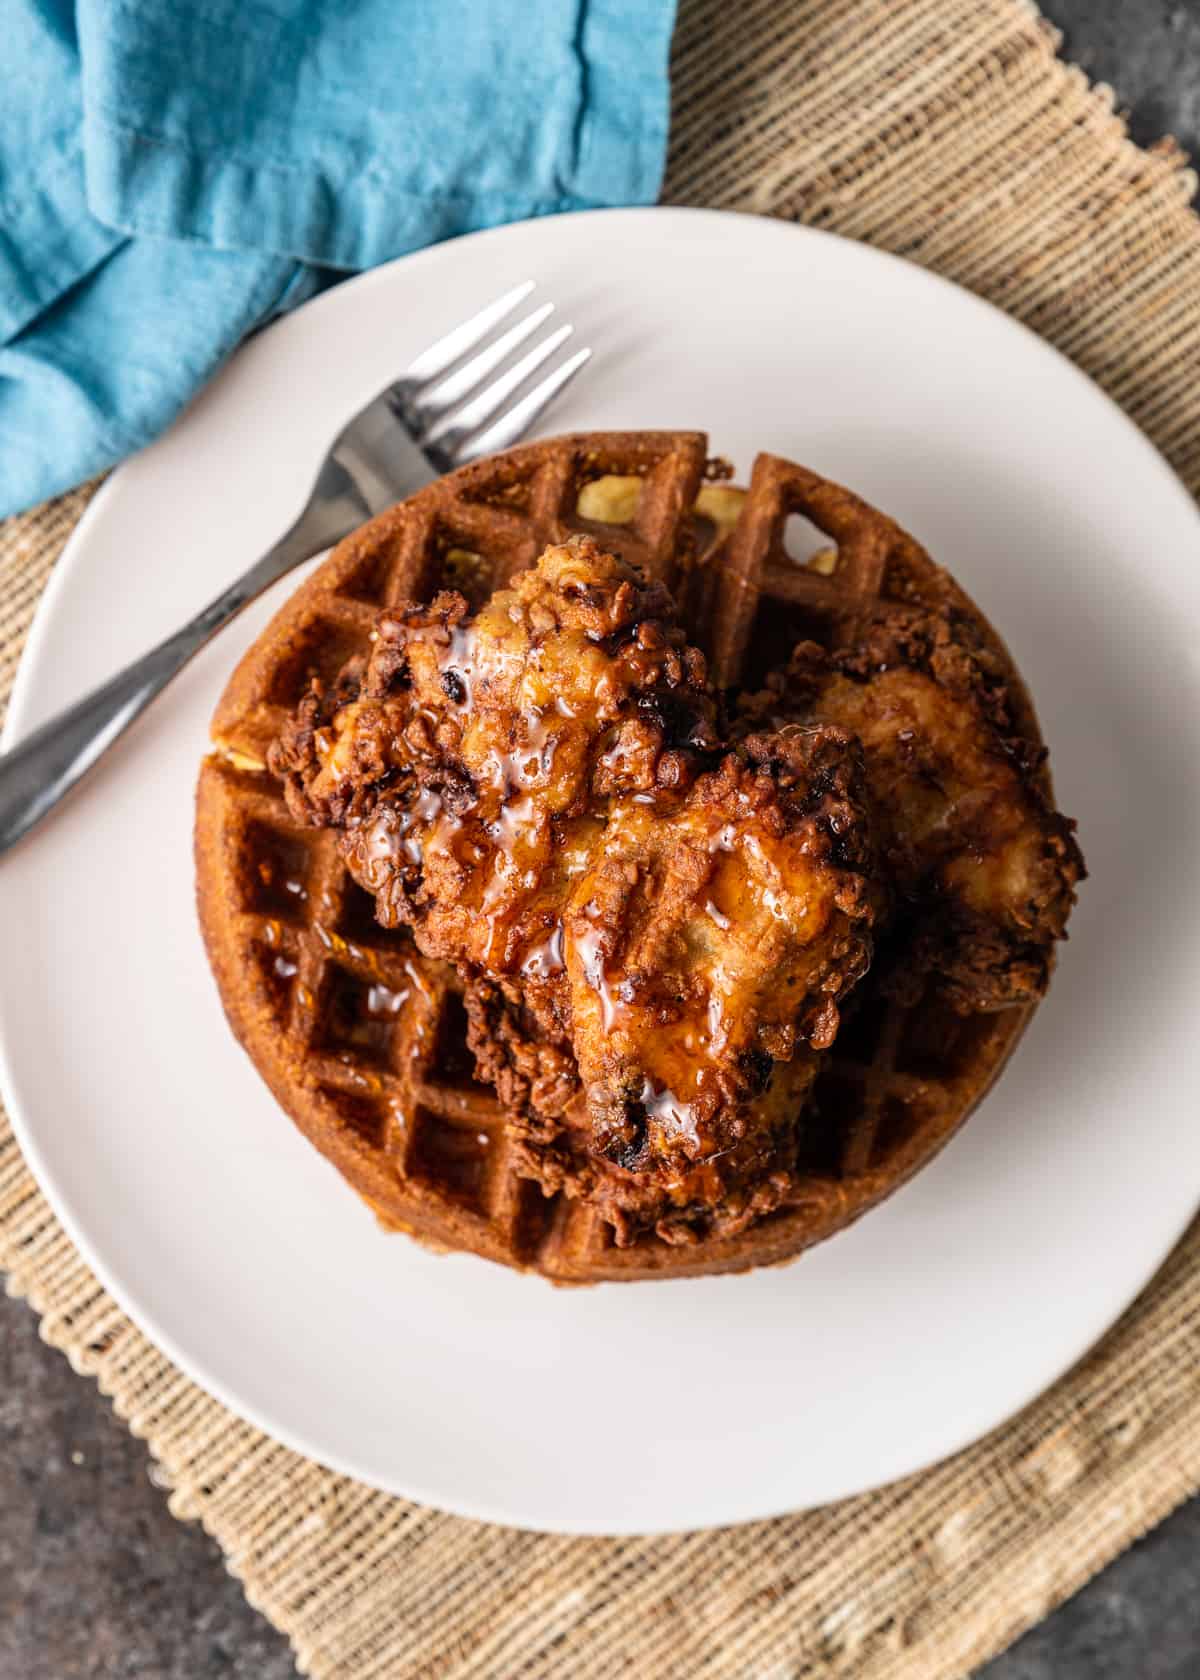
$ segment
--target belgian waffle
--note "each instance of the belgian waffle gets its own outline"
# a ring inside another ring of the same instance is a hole
[[[451,968],[422,957],[408,933],[378,927],[370,898],[348,876],[332,832],[297,827],[266,764],[267,748],[314,676],[331,681],[350,656],[364,651],[380,608],[457,587],[476,605],[552,543],[589,532],[673,587],[692,639],[708,650],[716,683],[753,685],[803,638],[840,648],[882,603],[951,606],[970,617],[1004,666],[1016,728],[1033,744],[1040,740],[1029,697],[1000,641],[964,593],[903,530],[847,491],[792,463],[761,455],[746,492],[726,486],[701,433],[581,434],[524,446],[453,473],[350,535],[288,601],[238,666],[219,704],[198,790],[196,844],[199,910],[209,955],[232,1028],[284,1109],[385,1223],[437,1248],[466,1250],[567,1283],[733,1272],[790,1258],[859,1217],[932,1157],[991,1085],[1032,1014],[1028,1007],[964,1018],[929,995],[902,1002],[871,976],[858,989],[804,1121],[805,1174],[791,1203],[741,1234],[675,1246],[650,1233],[621,1249],[601,1215],[582,1201],[548,1196],[521,1175],[499,1103],[472,1075],[461,984]],[[828,536],[830,547],[802,562],[788,556],[784,527],[796,512]]]

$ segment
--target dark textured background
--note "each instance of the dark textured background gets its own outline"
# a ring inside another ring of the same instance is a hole
[[[0,1680],[209,1680],[230,1675],[256,1680],[296,1680],[286,1643],[247,1605],[203,1533],[169,1518],[163,1495],[150,1481],[146,1452],[114,1419],[92,1384],[74,1377],[63,1358],[38,1342],[34,1318],[22,1304],[0,1299]],[[1200,1510],[1200,1499],[1186,1506],[982,1673],[981,1680],[1197,1680],[1200,1671]],[[1136,138],[1146,143],[1170,131],[1200,158],[1200,0],[1044,0],[1043,9],[1066,32],[1065,52],[1096,78],[1115,86]]]

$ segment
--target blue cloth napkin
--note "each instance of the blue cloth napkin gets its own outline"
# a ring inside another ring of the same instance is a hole
[[[115,462],[157,436],[247,333],[343,276],[459,233],[556,211],[654,201],[660,184],[668,117],[667,61],[675,0],[9,0],[2,13],[4,74],[0,111],[0,517],[25,507]]]

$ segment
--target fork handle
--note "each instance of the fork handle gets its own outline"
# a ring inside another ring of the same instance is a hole
[[[328,511],[315,520],[308,511],[257,563],[177,631],[126,668],[37,729],[16,748],[0,756],[0,853],[4,852],[45,817],[102,756],[207,641],[268,586],[294,567],[339,539],[362,518],[362,510],[347,505],[332,522]]]

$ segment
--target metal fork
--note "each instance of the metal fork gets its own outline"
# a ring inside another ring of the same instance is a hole
[[[513,444],[524,435],[591,356],[590,348],[580,349],[531,386],[532,377],[563,345],[573,330],[567,324],[539,339],[515,361],[514,353],[536,335],[555,307],[549,302],[499,331],[535,287],[531,280],[512,289],[433,344],[344,427],[322,463],[307,504],[292,526],[258,562],[176,633],[0,757],[0,853],[8,849],[54,807],[197,652],[253,599],[299,564],[333,545],[365,520],[453,468]]]

